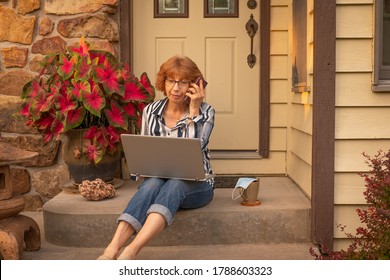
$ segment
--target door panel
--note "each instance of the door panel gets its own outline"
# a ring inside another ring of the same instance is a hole
[[[206,101],[216,109],[215,127],[211,138],[209,147],[213,150],[257,150],[259,141],[259,60],[252,69],[247,65],[247,57],[250,51],[250,39],[244,26],[252,14],[258,23],[258,8],[251,10],[246,6],[246,1],[239,1],[239,18],[203,18],[203,0],[189,0],[189,18],[153,18],[153,0],[133,0],[133,35],[134,41],[133,70],[136,75],[147,72],[153,82],[160,65],[170,57],[176,54],[186,55],[196,62],[209,83],[206,93]],[[259,58],[258,33],[254,41],[254,54]],[[163,98],[162,93],[158,93],[157,98]]]
[[[206,38],[206,73],[208,73],[207,78],[211,81],[216,81],[213,85],[215,89],[218,89],[218,92],[223,92],[224,96],[222,97],[217,94],[211,94],[207,96],[207,102],[213,105],[218,113],[233,114],[234,110],[234,98],[235,92],[234,88],[235,82],[235,73],[234,64],[236,52],[235,48],[236,44],[235,38]],[[222,69],[219,65],[221,60],[224,61],[224,66]],[[225,80],[219,79],[223,76]]]

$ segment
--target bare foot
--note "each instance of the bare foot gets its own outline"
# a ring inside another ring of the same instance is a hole
[[[96,259],[99,260],[116,260],[118,253],[118,252],[119,251],[108,248],[106,248],[103,254],[103,255],[100,256]]]
[[[102,255],[98,257],[97,260],[116,260],[110,257],[105,255]]]
[[[137,255],[135,251],[130,247],[128,247],[130,246],[126,247],[117,259],[120,260],[134,260],[136,259],[136,255]]]

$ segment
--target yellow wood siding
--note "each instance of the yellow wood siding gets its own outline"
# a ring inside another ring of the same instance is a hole
[[[287,79],[288,73],[288,59],[287,55],[271,55],[270,74],[270,79]]]
[[[372,5],[357,5],[353,6],[345,5],[343,6],[338,6],[336,16],[336,34],[337,38],[372,38],[373,23],[372,18]]]
[[[390,107],[390,94],[378,93],[372,92],[371,88],[371,84],[372,72],[365,72],[361,73],[338,73],[336,77],[336,107],[345,107],[349,106],[358,107],[373,107],[377,106]]]
[[[284,31],[273,31],[270,35],[270,51],[271,55],[284,55],[286,56],[288,52],[288,44],[285,42],[288,42],[288,32]]]
[[[335,194],[334,198],[335,208],[334,213],[335,225],[340,224],[347,225],[347,229],[352,233],[360,224],[355,208],[364,207],[366,203],[363,194],[364,188],[364,180],[356,173],[367,171],[368,167],[364,162],[363,152],[373,155],[380,149],[387,150],[390,146],[390,128],[388,121],[390,114],[390,94],[372,92],[371,85],[373,66],[373,1],[365,0],[338,0],[336,10],[336,82],[335,135]],[[311,195],[312,126],[312,102],[315,92],[291,93],[291,87],[292,19],[291,15],[292,7],[292,1],[276,1],[271,2],[271,130],[279,128],[279,133],[271,132],[271,142],[274,149],[283,149],[283,143],[274,143],[276,137],[283,137],[283,127],[286,126],[287,142],[287,173],[300,187],[306,194]],[[315,13],[313,9],[313,1],[308,1],[307,22],[307,62],[308,72],[307,83],[309,87],[312,83],[313,61],[313,18]],[[345,236],[339,229],[335,228],[335,249],[344,248],[347,243]],[[287,50],[284,41],[289,42]],[[287,91],[287,95],[280,93]]]
[[[289,11],[287,3],[274,6],[272,2],[271,4],[270,17],[271,31],[283,30],[286,31],[287,29],[289,18],[290,18]]]
[[[365,206],[357,204],[355,205],[349,205],[335,206],[334,213],[335,219],[334,238],[335,236],[334,246],[334,250],[346,249],[351,242],[351,241],[346,238],[346,233],[356,234],[356,229],[362,225],[356,212],[356,208],[364,208]],[[338,225],[345,226],[345,232],[342,232]]]
[[[312,138],[310,134],[303,133],[300,131],[295,129],[291,129],[291,137],[292,135],[291,144],[291,151],[298,157],[302,160],[307,163],[311,163],[312,153]]]
[[[348,231],[354,233],[356,228],[361,225],[356,212],[356,208],[365,207],[364,190],[364,179],[356,173],[369,170],[364,162],[363,151],[373,156],[380,149],[387,150],[390,146],[390,127],[388,123],[390,116],[390,93],[373,93],[371,87],[374,56],[373,49],[373,15],[374,9],[373,0],[337,0],[336,15],[336,82],[335,135],[335,190],[334,201],[335,205],[334,214],[335,225],[340,224],[347,225]],[[291,13],[292,9],[292,1],[270,1],[274,6],[270,17],[280,17],[271,19],[275,30],[271,37],[271,42],[280,41],[271,48],[277,57],[272,57],[273,65],[271,69],[272,77],[279,80],[288,72],[286,84],[282,81],[272,82],[271,87],[276,91],[287,86],[287,107],[288,111],[287,124],[287,174],[299,185],[302,190],[310,196],[311,192],[311,179],[312,109],[312,99],[316,93],[312,91],[303,93],[292,93],[290,89],[291,85],[292,21]],[[313,71],[313,18],[315,14],[313,2],[309,0],[307,15],[307,47],[308,86],[312,85]],[[283,68],[283,56],[284,46],[279,43],[285,35],[276,31],[281,31],[288,15],[289,29],[288,69]],[[335,227],[334,238],[335,249],[345,248],[348,243],[345,234]],[[275,102],[282,102],[282,95],[278,94],[275,98]],[[284,4],[289,7],[289,12],[285,13]]]
[[[335,225],[341,224],[347,226],[347,232],[355,233],[356,228],[361,225],[355,209],[365,207],[366,202],[363,193],[365,189],[364,179],[356,173],[368,171],[363,152],[373,155],[380,149],[387,151],[390,146],[390,129],[388,122],[390,115],[390,93],[374,93],[371,89],[374,56],[373,49],[374,28],[373,23],[374,4],[372,0],[338,0],[336,10],[336,90],[335,131],[335,172],[334,219]],[[335,227],[334,238],[334,250],[345,249],[349,243],[344,233]]]
[[[291,71],[292,57],[291,59],[293,34],[292,33],[292,17],[290,14],[290,32],[289,36],[290,40],[289,59],[289,85],[290,85],[288,98],[289,102],[288,106],[289,114],[288,118],[287,169],[288,176],[297,183],[304,193],[311,197],[311,191],[312,137],[312,92],[294,93],[291,90]],[[313,20],[313,1],[309,0],[307,4],[307,64],[308,70],[307,85],[310,87],[312,79],[313,43],[313,34],[312,30]],[[292,1],[289,1],[290,11],[292,11]]]
[[[363,193],[365,189],[364,184],[364,178],[363,178],[355,172],[347,173],[335,173],[335,189],[334,204],[365,204],[366,202]],[[351,193],[361,194],[359,195],[351,195]]]
[[[271,54],[270,63],[270,152],[269,159],[258,160],[254,159],[238,159],[236,164],[232,164],[225,160],[221,159],[217,159],[213,161],[213,167],[217,174],[219,170],[224,170],[232,174],[236,173],[261,174],[286,174],[286,163],[288,108],[287,107],[287,97],[290,87],[288,83],[289,70],[288,49],[288,15],[289,11],[288,6],[289,1],[283,0],[271,1],[271,17],[270,52]]]
[[[270,119],[271,119],[270,123],[271,127],[286,127],[287,125],[287,105],[285,104],[271,104],[271,108]]]
[[[337,140],[335,144],[335,172],[355,172],[368,171],[368,166],[364,163],[365,159],[362,154],[364,152],[371,155],[375,155],[379,149],[386,151],[390,148],[390,141],[386,139],[383,140],[367,139],[365,140]],[[351,195],[361,195],[357,194],[351,193]]]
[[[287,165],[288,171],[288,175],[301,189],[309,198],[311,195],[311,165],[306,162],[297,156],[292,152],[290,152],[289,154],[288,167]]]
[[[270,3],[271,1],[271,6],[286,6],[290,4],[291,0],[271,0]]]
[[[287,94],[289,93],[290,89],[286,80],[284,79],[282,80],[271,80],[270,83],[270,102],[273,103],[287,103]]]
[[[336,83],[335,134],[335,190],[334,201],[335,205],[334,214],[335,225],[340,224],[347,225],[348,232],[354,232],[356,228],[361,225],[356,212],[356,208],[366,207],[363,192],[365,188],[363,178],[356,173],[368,171],[363,152],[373,155],[380,149],[387,151],[390,146],[390,127],[388,123],[390,116],[390,93],[374,93],[371,89],[374,56],[373,49],[373,27],[374,0],[337,0],[336,15]],[[286,120],[287,146],[287,173],[300,187],[306,194],[311,195],[312,126],[312,102],[315,92],[291,93],[292,15],[292,0],[273,0],[271,6],[271,123],[273,128],[282,128]],[[313,1],[309,0],[307,7],[307,61],[308,73],[307,82],[308,86],[312,85],[313,73],[313,18],[315,14]],[[335,228],[334,237],[335,249],[345,248],[347,242],[345,236],[339,229]],[[288,40],[288,50],[283,42]],[[282,95],[281,91],[287,91],[287,96]],[[288,111],[287,116],[283,114],[284,108]],[[274,135],[272,141],[277,137],[283,137]],[[286,108],[282,106],[286,101]]]
[[[390,137],[390,127],[389,123],[390,117],[390,109],[387,107],[343,107],[336,110],[336,122],[335,127],[336,139],[372,139],[373,135],[377,139],[385,139]]]
[[[337,39],[336,44],[336,72],[372,72],[372,39]]]
[[[336,0],[336,4],[339,5],[348,4],[346,5],[353,4],[373,4],[374,1],[372,0]]]
[[[334,234],[335,238],[346,238],[345,233],[344,233],[336,226],[338,225],[346,226],[345,231],[354,234],[356,233],[356,228],[362,225],[356,212],[357,207],[358,208],[365,208],[365,206],[359,205],[345,205],[341,206],[336,206],[334,210],[335,221],[336,227],[334,229]]]
[[[273,151],[286,151],[286,147],[287,129],[285,128],[272,128],[270,132],[270,150]]]
[[[290,117],[291,127],[293,128],[307,134],[312,134],[312,108],[311,104],[307,104],[293,103],[290,109],[292,114],[291,119]]]
[[[226,170],[227,174],[243,174],[243,172],[250,174],[257,174],[272,175],[274,174],[279,175],[286,174],[285,165],[285,151],[280,152],[276,151],[272,151],[269,158],[265,160],[247,159],[241,159],[229,160],[229,161],[221,159],[215,160],[213,162],[213,169],[218,171],[219,170]],[[241,170],[244,165],[245,170]]]
[[[311,169],[312,147],[312,136],[308,134],[294,128],[291,128],[290,138],[289,143],[290,148],[289,150],[288,171],[289,176],[290,176],[310,198],[311,195]]]
[[[288,114],[287,101],[288,89],[289,87],[287,81],[289,73],[288,70],[288,14],[288,5],[286,0],[274,1],[271,1],[270,44],[270,104],[270,158],[272,162],[277,159],[285,162],[277,168],[280,173],[286,174],[286,162],[287,136],[287,122]]]

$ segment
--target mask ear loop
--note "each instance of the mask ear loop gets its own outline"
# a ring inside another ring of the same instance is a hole
[[[248,199],[244,196],[244,192],[246,188],[240,187],[240,180],[242,180],[242,179],[246,181],[247,187],[252,183],[258,181],[258,178],[240,178],[235,187],[233,190],[232,195],[232,199],[235,200],[241,197],[245,200],[247,200]],[[239,195],[235,197],[234,196],[235,190],[238,189],[239,189]]]
[[[244,189],[241,187],[235,187],[233,190],[232,195],[232,199],[235,200],[241,197],[245,200],[247,199],[244,196]],[[234,194],[236,190],[237,188],[239,193],[238,196],[234,197]]]

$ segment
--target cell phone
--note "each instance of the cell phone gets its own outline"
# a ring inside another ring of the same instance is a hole
[[[202,79],[203,83],[203,88],[207,88],[206,87],[208,83],[208,82],[203,79],[202,77],[198,77],[196,81],[194,82],[199,86],[200,86],[200,82]]]

